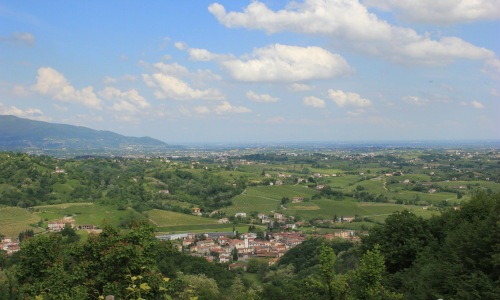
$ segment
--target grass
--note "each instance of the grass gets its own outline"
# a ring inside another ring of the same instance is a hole
[[[102,227],[105,220],[109,225],[118,226],[122,220],[132,217],[140,219],[145,219],[145,217],[132,209],[123,210],[119,210],[114,206],[107,206],[90,203],[64,203],[66,204],[39,206],[34,207],[37,215],[44,219],[51,220],[56,220],[66,216],[73,216],[76,225],[93,224]]]
[[[174,212],[154,209],[146,212],[151,222],[160,227],[172,226],[185,225],[199,225],[214,224],[218,224],[218,220],[210,218],[206,218]]]
[[[276,210],[279,205],[281,204],[281,200],[274,199],[270,198],[262,198],[262,196],[251,196],[244,194],[246,195],[238,195],[232,199],[233,205],[226,208],[220,210],[226,213],[226,217],[227,216],[233,215],[238,212],[245,212],[248,214],[253,211],[269,214],[272,210]]]
[[[251,187],[249,187],[245,193],[245,195],[252,196],[264,197],[282,201],[280,200],[284,197],[291,199],[296,196],[310,197],[318,191],[311,189],[309,189],[303,186],[299,185],[295,186],[287,185],[280,185],[278,186]]]
[[[31,229],[35,232],[39,232],[43,230],[36,227],[30,226],[30,224],[36,224],[40,219],[40,217],[36,215],[31,213],[24,209],[16,207],[5,207],[0,209],[0,234],[7,236],[15,237],[24,230]]]
[[[162,234],[182,232],[233,232],[233,224],[209,224],[207,225],[189,225],[169,226],[159,227],[157,228],[158,232],[157,234]],[[234,228],[240,233],[244,233],[248,232],[248,225],[234,225]]]

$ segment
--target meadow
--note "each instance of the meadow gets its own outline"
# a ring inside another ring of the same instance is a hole
[[[35,225],[40,221],[40,217],[35,214],[30,213],[28,210],[16,207],[0,207],[0,234],[5,236],[9,236],[16,237],[21,232],[29,229],[34,231],[36,233],[44,230]]]

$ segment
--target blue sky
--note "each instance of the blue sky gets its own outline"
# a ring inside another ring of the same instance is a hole
[[[417,1],[407,0],[306,0],[297,2],[279,1],[164,1],[0,1],[0,114],[10,114],[25,118],[84,126],[134,136],[149,136],[171,143],[268,142],[490,139],[500,139],[500,0]]]

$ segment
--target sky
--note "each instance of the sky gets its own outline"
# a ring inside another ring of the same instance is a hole
[[[112,131],[129,136],[150,136],[171,144],[193,143],[312,142],[500,139],[500,0],[309,0],[287,1],[0,1],[0,114]]]

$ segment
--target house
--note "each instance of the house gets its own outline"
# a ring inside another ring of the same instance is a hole
[[[297,197],[293,197],[292,203],[298,203],[303,201],[304,199],[304,197],[303,197],[295,196]]]
[[[229,219],[227,218],[222,218],[218,220],[218,223],[222,224],[226,224],[229,223]]]
[[[98,227],[92,224],[87,224],[79,226],[79,230],[94,230],[98,229]]]
[[[256,216],[260,219],[263,219],[268,217],[268,216],[262,213],[260,213]]]
[[[335,237],[339,237],[344,239],[348,239],[354,236],[355,234],[356,233],[352,230],[343,230],[339,232],[335,232]]]
[[[197,215],[201,214],[201,212],[200,208],[196,207],[194,207],[193,209],[192,207],[193,214]]]
[[[317,184],[316,189],[321,190],[326,187],[324,186],[326,185],[318,185]]]
[[[274,213],[274,218],[280,222],[286,220],[286,217],[282,214],[278,213]]]
[[[245,212],[238,212],[240,213],[236,213],[235,216],[235,217],[239,217],[246,218],[246,216],[247,216]]]
[[[235,264],[230,264],[228,267],[229,270],[233,270],[238,268],[242,268],[245,272],[247,269],[247,264],[245,263],[233,263]]]
[[[70,228],[74,228],[76,226],[74,225],[75,221],[71,218],[63,218],[62,220],[50,221],[49,220],[48,226],[49,230],[58,231],[59,231],[65,228],[66,224],[70,224],[68,225],[72,227]]]
[[[182,241],[182,246],[186,247],[191,245],[195,243],[195,240],[193,239],[187,239],[187,238]]]
[[[169,194],[169,190],[167,189],[163,190],[161,190],[157,193],[164,194]]]
[[[431,194],[435,193],[437,190],[435,188],[431,188],[431,190],[430,188],[428,192]]]
[[[353,221],[355,218],[356,217],[342,217],[338,219],[340,220],[338,221],[343,222],[349,222],[349,223]]]

